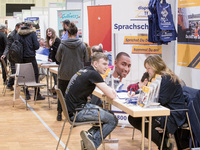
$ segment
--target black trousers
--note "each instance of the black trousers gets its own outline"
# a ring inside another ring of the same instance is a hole
[[[159,147],[160,147],[162,139],[162,137],[156,129],[155,131],[155,128],[160,126],[160,125],[155,119],[157,118],[153,117],[152,118],[152,137],[151,137],[153,142]],[[142,125],[141,127],[142,123],[142,119],[141,117],[137,118],[130,116],[129,115],[128,120],[129,122],[132,126],[141,131]],[[145,123],[145,137],[148,138],[148,123]]]
[[[15,63],[14,62],[10,62],[11,72],[13,74],[17,73],[16,72]],[[14,84],[14,78],[9,78],[8,85],[7,83],[8,87],[12,87]]]
[[[1,61],[0,62],[1,62],[2,74],[3,82],[6,83],[6,78],[7,80],[5,69]],[[7,58],[3,59],[5,60],[5,64],[7,65]]]
[[[64,97],[65,93],[65,92],[69,83],[69,80],[64,80],[58,79],[58,87],[61,91]],[[61,104],[59,98],[58,100],[57,107],[57,111],[58,111],[62,112],[62,109]]]

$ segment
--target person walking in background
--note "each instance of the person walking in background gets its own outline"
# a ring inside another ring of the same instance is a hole
[[[14,41],[18,39],[18,33],[17,35],[18,30],[22,27],[22,23],[18,23],[15,25],[15,29],[8,35],[8,40],[5,51],[4,52],[2,56],[0,57],[3,58],[7,57],[8,54],[11,46]],[[10,66],[12,75],[13,73],[14,75],[16,71],[15,68],[15,62],[10,59],[9,59],[9,55],[8,57],[9,61],[10,61]],[[9,78],[8,85],[7,83],[7,88],[11,90],[15,90],[13,88],[14,82],[14,78]]]
[[[33,27],[32,22],[27,22],[26,21],[25,26],[21,27],[18,32],[19,36],[19,41],[23,46],[23,63],[32,63],[34,70],[36,82],[39,83],[39,74],[38,65],[35,57],[36,55],[36,51],[39,47],[39,43],[37,39],[36,32],[36,31]],[[45,98],[40,93],[40,88],[38,88],[38,91],[36,100],[44,100]],[[26,100],[29,100],[30,98],[30,94],[27,88],[26,91]],[[36,89],[35,87],[35,91],[36,93]]]
[[[70,22],[67,18],[66,20],[62,21],[63,31],[63,36],[62,34],[61,40],[67,40],[68,38],[68,31]],[[77,40],[79,38],[78,31],[76,36]]]
[[[48,28],[46,31],[46,43],[47,47],[49,50],[49,57],[48,61],[52,62],[56,62],[56,64],[59,64],[59,62],[55,60],[57,59],[55,57],[59,46],[61,42],[60,38],[57,36],[55,30],[51,28]],[[57,85],[57,75],[55,74],[53,74],[54,82],[54,86]],[[55,95],[56,95],[56,93],[52,93]]]
[[[4,57],[2,57],[6,47],[7,41],[7,37],[5,33],[6,28],[7,28],[5,24],[0,24],[0,55],[2,59]],[[2,63],[1,62],[2,73],[3,83],[5,84],[7,83],[6,79],[7,81],[6,74],[6,73]],[[5,60],[6,65],[7,64],[7,60],[4,56]]]
[[[87,50],[85,45],[81,40],[76,38],[78,30],[78,29],[74,23],[70,23],[69,25],[68,32],[68,37],[70,37],[66,40],[62,40],[62,41],[58,49],[56,56],[56,60],[60,63],[58,71],[58,87],[62,92],[64,96],[65,91],[70,80],[73,75],[80,69],[84,67],[84,62],[88,61],[88,55]],[[61,105],[59,100],[58,99],[57,109],[58,113],[57,117],[57,121],[61,121],[62,119],[62,110]]]

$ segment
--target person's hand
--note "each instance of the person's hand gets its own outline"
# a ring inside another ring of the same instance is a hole
[[[115,90],[113,88],[112,90],[113,96],[114,94],[116,99],[117,95],[117,94]]]
[[[7,56],[3,55],[2,54],[1,59],[3,59]]]
[[[51,38],[49,41],[49,46],[52,46],[53,44],[53,40]]]
[[[52,59],[48,59],[49,62],[52,62]]]
[[[131,94],[129,90],[127,94],[129,98],[130,97],[134,97],[135,96],[135,92],[132,91]]]

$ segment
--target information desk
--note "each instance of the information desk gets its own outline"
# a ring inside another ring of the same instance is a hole
[[[128,104],[125,103],[125,100],[122,100],[117,98],[113,100],[108,98],[108,97],[103,94],[103,92],[98,89],[95,89],[93,93],[96,96],[109,103],[110,104],[115,106],[116,107],[117,107],[128,114],[134,117],[142,117],[142,140],[141,149],[144,150],[144,146],[145,132],[145,118],[148,117],[149,117],[149,124],[148,141],[148,149],[150,150],[151,148],[151,131],[152,131],[151,127],[152,121],[152,117],[161,116],[168,116],[170,115],[170,111],[168,108],[161,106],[153,106],[149,108],[144,108],[139,106]]]

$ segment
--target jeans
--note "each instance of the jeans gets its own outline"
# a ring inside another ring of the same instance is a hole
[[[100,112],[100,117],[102,124],[103,139],[104,139],[114,130],[118,123],[118,120],[113,113],[112,113],[107,110],[105,110],[100,107],[96,105],[87,103],[84,107],[85,108],[99,108]],[[76,121],[78,122],[93,121],[99,121],[98,110],[94,109],[90,109],[92,110],[82,110],[77,113]],[[102,141],[101,136],[100,127],[99,127],[94,126],[87,131],[91,134],[92,134],[94,144],[97,149],[100,145]],[[74,119],[74,116],[72,116],[71,119]]]

